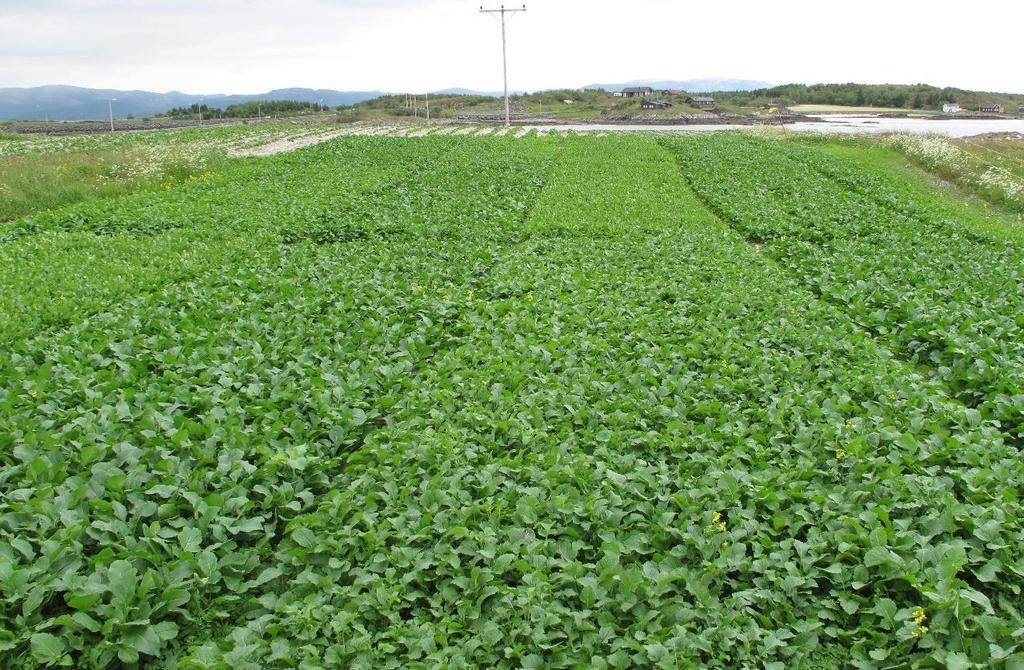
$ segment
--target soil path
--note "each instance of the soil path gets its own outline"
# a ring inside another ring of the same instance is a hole
[[[229,153],[233,157],[267,156],[290,151],[328,141],[337,137],[349,134],[351,131],[346,129],[304,136],[293,139],[281,139],[253,147],[233,150]]]

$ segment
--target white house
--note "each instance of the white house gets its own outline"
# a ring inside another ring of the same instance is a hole
[[[943,103],[942,110],[944,114],[953,114],[960,113],[962,110],[958,103],[952,102],[954,103]]]

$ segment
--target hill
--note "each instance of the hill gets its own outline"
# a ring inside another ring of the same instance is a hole
[[[582,88],[587,89],[603,89],[609,91],[620,91],[625,88],[639,86],[648,86],[655,89],[677,89],[696,93],[700,92],[745,91],[767,88],[770,84],[759,81],[735,79],[701,79],[679,80],[661,80],[640,79],[616,84],[592,84]]]
[[[727,93],[718,96],[738,105],[744,105],[775,101],[790,105],[808,104],[854,106],[869,106],[887,108],[907,108],[937,111],[946,102],[957,102],[966,109],[976,109],[982,102],[993,101],[1000,103],[1008,110],[1016,110],[1018,105],[1024,103],[1024,94],[976,91],[956,88],[942,88],[925,84],[885,84],[834,83],[830,84],[790,84],[753,90]]]
[[[291,88],[274,90],[261,94],[222,94],[208,95],[188,94],[176,91],[163,93],[144,91],[129,91],[109,89],[96,89],[59,85],[28,88],[0,88],[0,119],[17,119],[34,120],[48,118],[54,120],[85,120],[105,118],[108,114],[108,100],[115,97],[114,115],[121,118],[131,115],[140,117],[150,116],[170,110],[202,103],[212,107],[220,108],[263,100],[290,100],[334,106],[352,104],[382,95],[380,91],[340,91],[328,89]]]

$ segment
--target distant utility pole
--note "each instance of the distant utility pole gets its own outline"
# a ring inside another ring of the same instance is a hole
[[[492,9],[488,10],[480,6],[480,12],[490,14],[500,14],[502,30],[503,73],[504,77],[505,120],[505,127],[510,127],[510,107],[508,89],[508,78],[506,36],[506,14],[509,14],[526,11],[525,3],[521,8],[508,9],[502,4],[499,9]]]
[[[110,132],[114,132],[115,128],[114,127],[114,123],[112,111],[112,102],[118,99],[109,99],[108,102],[109,119],[110,125]]]
[[[430,119],[429,96],[429,92],[428,91],[425,95],[426,116],[426,120],[429,121]]]
[[[198,106],[199,124],[199,126],[202,126],[203,122],[202,109],[203,105],[203,101],[201,99]]]

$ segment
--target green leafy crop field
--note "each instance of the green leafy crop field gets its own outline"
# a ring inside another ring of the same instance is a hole
[[[1024,525],[1022,519],[1024,420],[1024,242],[954,217],[917,187],[806,143],[729,134],[679,138],[644,133],[624,136],[345,137],[283,155],[235,160],[212,176],[163,189],[73,205],[0,224],[0,661],[3,667],[236,669],[241,668],[1024,668]]]

